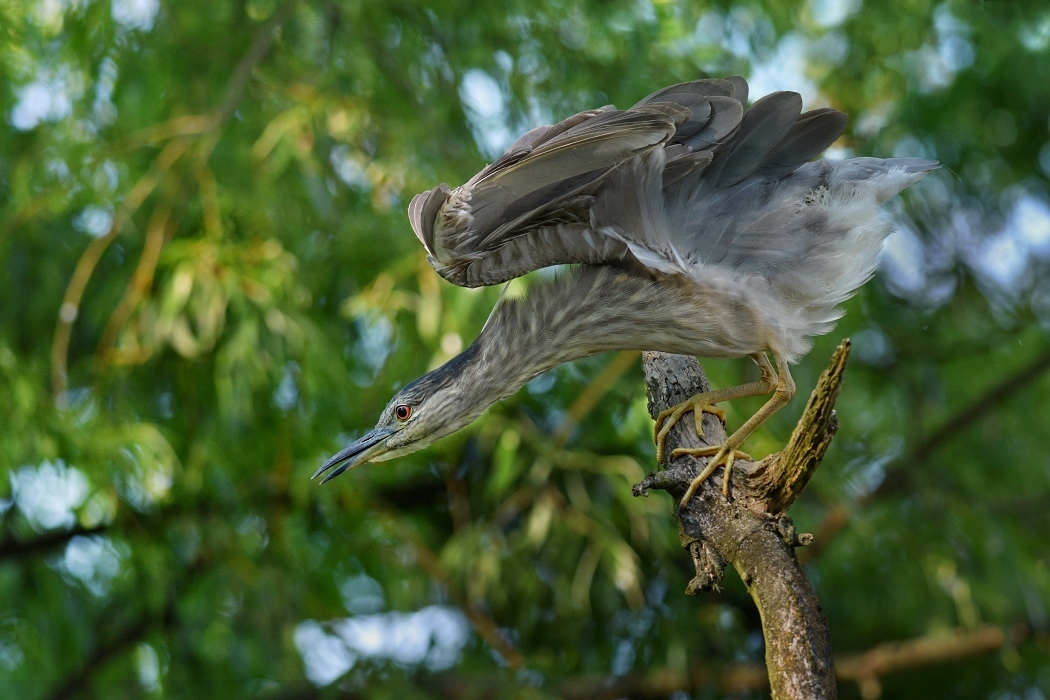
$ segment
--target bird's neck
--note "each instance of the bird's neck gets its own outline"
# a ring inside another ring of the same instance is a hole
[[[560,364],[610,350],[632,348],[631,337],[638,333],[630,320],[650,309],[652,284],[649,280],[624,273],[612,268],[586,266],[533,287],[524,298],[506,300],[499,306],[470,350],[474,354],[471,362],[479,380],[491,387],[499,386],[494,402],[512,393],[536,376]]]

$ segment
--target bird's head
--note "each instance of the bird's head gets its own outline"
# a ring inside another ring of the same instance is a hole
[[[322,484],[348,470],[369,462],[384,461],[423,449],[438,439],[464,427],[502,396],[498,395],[490,399],[485,394],[485,385],[472,369],[472,361],[478,350],[473,346],[460,355],[401,389],[389,402],[381,414],[374,429],[349,445],[331,458],[314,473],[313,479],[334,467],[338,467],[323,479]]]

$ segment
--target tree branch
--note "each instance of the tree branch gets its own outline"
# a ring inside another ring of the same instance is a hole
[[[878,678],[911,669],[961,661],[995,652],[1008,642],[1017,643],[1029,633],[1028,628],[1022,625],[1009,633],[996,626],[984,626],[969,630],[958,629],[902,641],[886,642],[861,653],[844,656],[835,661],[835,675],[840,682],[858,683],[863,698],[877,698],[880,690]],[[765,668],[759,664],[736,663],[719,667],[704,663],[691,665],[686,671],[657,668],[640,673],[611,678],[606,675],[589,675],[560,679],[547,688],[558,696],[570,700],[611,700],[624,697],[636,699],[665,698],[677,692],[690,693],[715,689],[722,694],[735,695],[764,690],[770,684]],[[469,677],[444,675],[420,677],[419,684],[443,697],[452,698],[503,697],[511,695],[513,681],[504,677]]]
[[[835,661],[835,672],[839,682],[853,682],[860,685],[863,698],[877,698],[881,690],[877,679],[900,671],[961,661],[995,652],[1008,643],[1019,644],[1032,632],[1026,624],[1011,626],[1009,632],[995,626],[983,626],[968,630],[961,628],[907,640],[883,643],[864,652],[841,657]],[[723,694],[741,694],[768,688],[768,678],[763,665],[739,663],[718,667],[702,663],[691,665],[688,670],[680,671],[667,668],[651,668],[645,672],[611,678],[607,675],[584,675],[553,680],[541,688],[568,700],[610,700],[627,697],[637,700],[648,698],[666,698],[677,692],[693,692],[716,689]],[[418,686],[439,697],[458,699],[513,697],[520,686],[515,677],[441,673],[436,675],[419,675],[414,679]],[[327,695],[327,691],[311,684],[287,687],[273,695],[267,696],[267,700],[310,700]],[[339,698],[359,697],[352,691],[342,690]]]
[[[103,254],[122,229],[190,145],[192,141],[179,139],[169,142],[157,157],[152,167],[132,188],[117,211],[110,229],[104,236],[94,239],[82,255],[67,287],[59,313],[52,344],[52,392],[58,398],[67,387],[68,356],[73,324],[79,314],[81,301],[87,285]],[[252,72],[271,47],[280,27],[291,15],[299,0],[286,0],[257,33],[249,49],[237,64],[229,78],[219,105],[195,125],[201,127],[200,131],[191,130],[186,133],[205,136],[205,141],[200,148],[200,158],[205,161],[217,142],[219,129],[231,116]]]
[[[993,652],[1001,648],[1007,640],[1007,635],[999,627],[988,625],[969,630],[957,630],[947,634],[937,634],[905,641],[882,644],[864,653],[844,658],[836,662],[836,674],[840,680],[854,682],[859,685],[862,697],[874,699],[881,696],[881,687],[877,678],[895,672],[949,662]]]
[[[849,349],[847,340],[836,351],[831,367],[824,373],[786,450],[757,463],[737,462],[731,485],[731,501],[722,496],[720,473],[707,480],[687,507],[677,510],[682,544],[691,555],[697,574],[686,589],[690,595],[716,587],[728,562],[737,570],[760,612],[766,644],[766,667],[774,699],[838,697],[826,620],[818,600],[793,551],[801,542],[790,519],[782,514],[797,497],[820,462],[837,425],[833,410]],[[694,358],[656,353],[643,353],[643,365],[652,416],[708,388],[707,379]],[[651,474],[635,488],[635,495],[644,495],[650,487],[668,491],[678,501],[705,461],[684,455],[671,461],[663,472]],[[704,439],[699,438],[687,420],[676,425],[667,438],[667,449],[721,444],[725,438],[724,426],[713,416],[703,413]]]
[[[77,536],[88,536],[101,533],[108,529],[109,525],[99,525],[87,528],[78,526],[66,531],[48,533],[30,540],[21,541],[11,538],[6,538],[0,542],[0,561],[11,560],[51,551],[63,547],[72,539]]]
[[[975,422],[987,416],[991,410],[1001,404],[1021,390],[1029,386],[1039,375],[1050,369],[1050,353],[1046,353],[1014,373],[1004,378],[984,391],[981,395],[946,419],[917,445],[906,458],[899,460],[896,464],[901,466],[905,464],[924,460],[955,436],[963,432]]]
[[[993,384],[974,400],[957,410],[904,455],[890,462],[886,467],[887,476],[877,488],[858,499],[852,505],[859,509],[879,498],[902,488],[907,484],[908,471],[904,467],[925,461],[941,447],[974,423],[986,417],[995,408],[1028,386],[1050,368],[1050,352],[1040,356],[1014,373]],[[821,554],[833,538],[848,525],[852,508],[848,505],[840,503],[832,506],[817,529],[814,541],[816,546],[805,552],[802,559],[805,564]]]
[[[47,697],[51,700],[67,700],[84,692],[94,674],[112,659],[134,645],[156,628],[167,628],[175,622],[175,598],[173,594],[162,609],[145,615],[110,638],[96,645],[76,670],[57,685]]]

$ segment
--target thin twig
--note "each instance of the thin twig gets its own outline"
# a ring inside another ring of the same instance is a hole
[[[17,559],[37,554],[46,553],[65,546],[72,539],[79,536],[89,536],[101,533],[108,529],[109,525],[97,525],[92,527],[77,526],[67,531],[48,533],[29,540],[18,540],[8,537],[0,542],[0,561]]]
[[[821,554],[835,536],[849,524],[851,513],[900,488],[906,483],[907,467],[926,461],[938,450],[976,422],[985,418],[997,407],[1016,394],[1028,387],[1042,374],[1050,369],[1050,353],[1040,356],[1016,372],[993,384],[974,400],[955,412],[916,444],[907,454],[889,463],[886,467],[887,478],[875,489],[848,505],[840,503],[833,505],[826,514],[822,522],[814,532],[814,546],[800,553],[802,561],[811,561]]]
[[[108,232],[103,236],[92,241],[81,255],[67,288],[60,309],[52,346],[52,391],[56,397],[66,390],[67,382],[68,351],[73,324],[79,313],[84,292],[94,270],[105,251],[149,195],[189,146],[189,141],[177,140],[169,142],[157,157],[152,168],[138,180],[122,203]]]
[[[110,317],[102,334],[96,354],[96,367],[101,371],[109,362],[119,334],[123,329],[141,300],[152,285],[154,274],[168,233],[172,206],[169,200],[163,199],[156,206],[147,227],[144,247],[137,267],[120,301]]]
[[[286,0],[256,33],[249,48],[235,66],[228,79],[221,99],[215,108],[203,114],[182,115],[158,123],[135,132],[122,141],[120,146],[123,152],[173,138],[196,136],[202,136],[218,129],[233,113],[247,85],[253,71],[268,52],[276,38],[280,27],[289,19],[299,0]]]
[[[223,97],[213,114],[215,125],[211,128],[216,128],[232,115],[255,68],[267,54],[276,38],[280,28],[291,16],[299,0],[285,0],[264,25],[256,33],[250,47],[235,67],[227,83]]]
[[[96,672],[113,658],[127,650],[157,627],[167,627],[174,623],[175,600],[173,595],[161,610],[144,616],[111,638],[97,645],[75,671],[57,685],[47,697],[51,700],[68,700],[84,691],[89,686],[89,682]]]
[[[901,671],[940,664],[990,653],[1001,648],[1007,640],[1007,635],[999,627],[988,625],[970,630],[956,630],[949,634],[937,634],[905,641],[882,644],[864,653],[843,658],[837,661],[835,667],[838,680],[858,683],[863,698],[873,700],[881,696],[881,688],[878,682],[878,677]]]
[[[962,433],[974,423],[984,418],[994,409],[1018,392],[1026,388],[1041,374],[1050,368],[1050,353],[1047,353],[989,388],[972,402],[958,410],[916,445],[908,457],[898,463],[920,462],[926,459],[934,452],[957,435]]]

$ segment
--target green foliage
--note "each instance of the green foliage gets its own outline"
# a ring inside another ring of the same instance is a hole
[[[704,75],[745,74],[755,90],[802,89],[810,105],[831,104],[854,115],[837,154],[937,156],[947,168],[923,181],[894,210],[904,232],[891,242],[884,273],[849,303],[847,316],[796,371],[801,396],[747,445],[755,455],[779,449],[838,338],[853,336],[855,352],[838,409],[843,426],[824,465],[793,513],[801,531],[817,530],[819,551],[808,564],[840,654],[987,623],[1026,632],[996,653],[881,679],[885,697],[1043,697],[1050,693],[1047,652],[1050,396],[1050,14],[1039,3],[815,0],[803,6],[773,2],[369,2],[0,0],[0,266],[0,682],[4,697],[269,697],[443,695],[488,682],[528,697],[557,696],[562,683],[701,667],[713,675],[696,696],[718,696],[716,676],[726,664],[763,660],[759,622],[739,580],[697,600],[682,595],[691,574],[665,495],[632,498],[629,487],[653,466],[652,434],[636,359],[603,356],[556,369],[491,410],[473,426],[422,453],[355,471],[322,488],[307,478],[325,458],[371,425],[394,389],[459,352],[479,332],[500,291],[453,289],[430,270],[403,214],[411,195],[440,181],[462,183],[522,130],[609,101],[625,107],[658,87]],[[715,385],[737,383],[755,373],[741,361],[709,364]],[[739,424],[756,404],[728,406],[730,424]],[[507,669],[519,652],[527,671]]]

